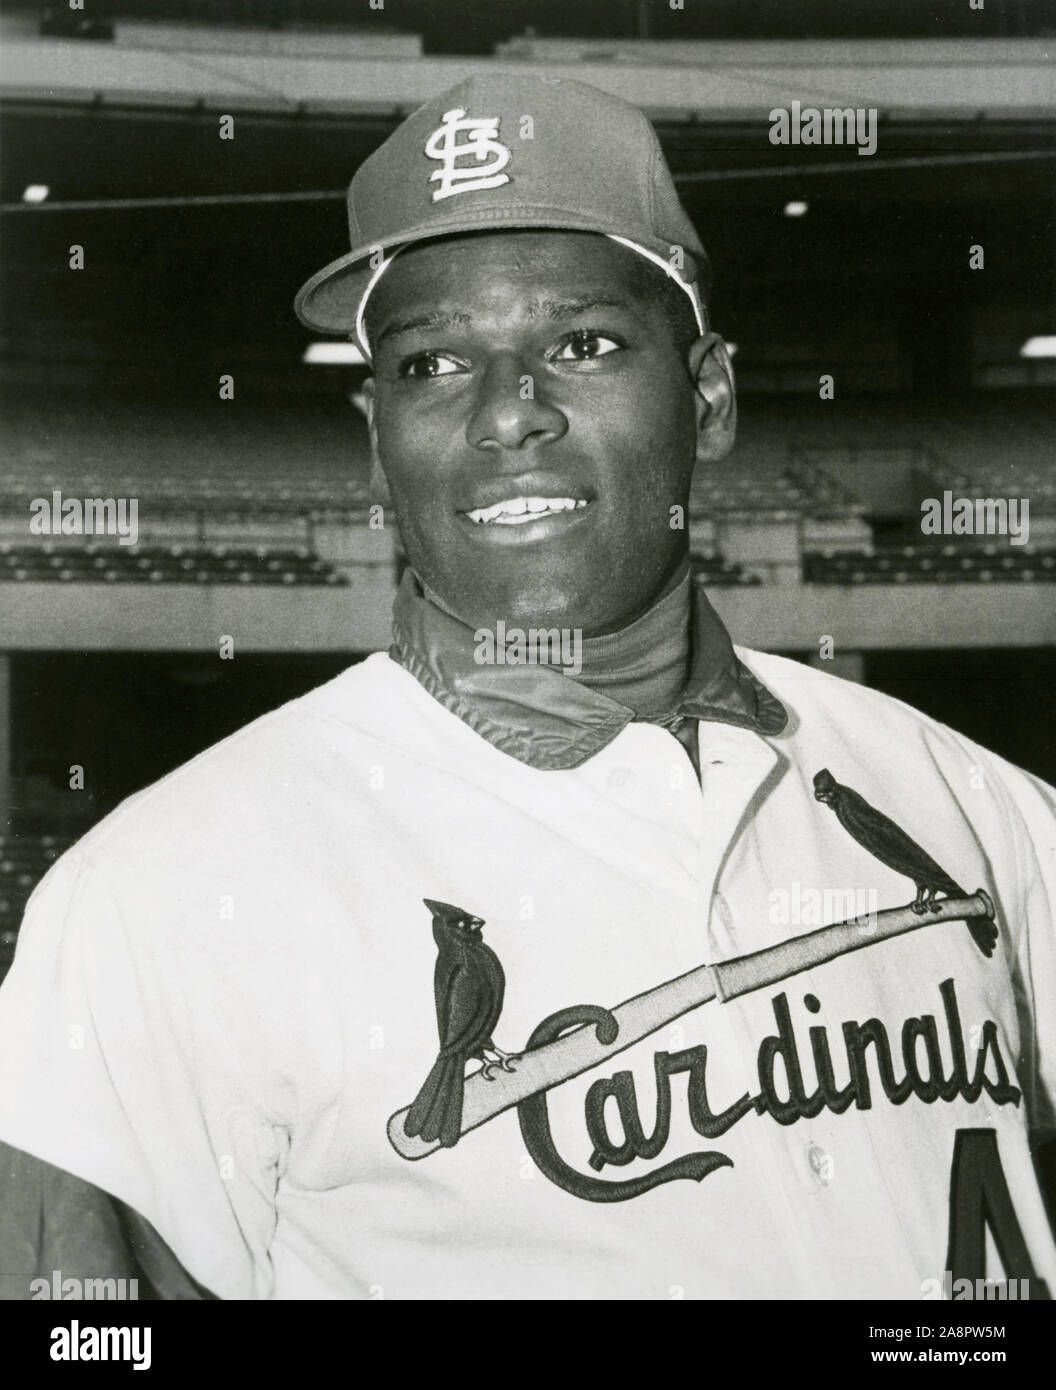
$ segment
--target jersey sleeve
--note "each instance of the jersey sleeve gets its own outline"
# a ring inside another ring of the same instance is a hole
[[[985,777],[995,785],[1007,819],[1016,864],[1007,866],[1019,887],[1013,919],[1003,924],[1012,942],[1013,983],[1021,1012],[1028,1020],[1031,1055],[1021,1059],[1021,1072],[1026,1083],[1025,1098],[1033,1131],[1050,1140],[1056,1135],[1056,789],[993,754],[979,758]]]
[[[0,1299],[10,1301],[71,1296],[67,1281],[79,1283],[81,1297],[91,1297],[84,1289],[112,1281],[130,1291],[128,1296],[140,1301],[180,1301],[213,1299],[214,1295],[193,1281],[148,1222],[113,1196],[69,1173],[0,1141]]]
[[[271,1130],[248,1100],[236,1038],[223,1047],[223,1021],[196,988],[192,949],[179,936],[177,911],[136,882],[136,874],[106,873],[75,847],[44,879],[29,902],[10,974],[0,990],[0,1051],[5,1063],[0,1089],[0,1140],[111,1195],[154,1229],[194,1280],[223,1297],[266,1297],[267,1246],[274,1228],[277,1149]]]

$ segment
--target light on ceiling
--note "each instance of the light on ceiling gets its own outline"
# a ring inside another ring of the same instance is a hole
[[[808,203],[804,200],[793,200],[786,203],[783,210],[786,217],[800,217],[806,214],[808,210]]]
[[[25,189],[22,196],[22,200],[27,203],[40,203],[46,200],[50,191],[49,186],[41,184],[30,184]]]
[[[304,364],[313,365],[344,365],[365,365],[365,359],[360,349],[353,342],[327,341],[319,341],[308,344],[302,359]]]
[[[1050,358],[1056,357],[1056,335],[1040,335],[1029,337],[1019,350],[1020,357],[1033,359]]]

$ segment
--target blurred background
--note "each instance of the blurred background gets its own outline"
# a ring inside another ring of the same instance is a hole
[[[641,104],[651,117],[715,268],[714,323],[735,348],[742,426],[732,459],[696,480],[690,523],[695,564],[738,641],[812,662],[897,695],[1053,782],[1056,778],[1052,691],[1056,682],[1056,261],[1056,106],[1053,7],[1033,0],[789,0],[442,0],[84,0],[83,6],[6,3],[0,12],[0,397],[0,970],[31,887],[61,849],[119,801],[238,727],[384,645],[400,559],[393,531],[369,528],[365,430],[355,401],[365,371],[349,343],[316,341],[293,317],[292,298],[304,278],[348,247],[343,194],[356,167],[416,105],[476,69],[534,70],[580,78]],[[769,111],[801,105],[878,109],[879,149],[771,145]],[[1029,500],[1030,544],[1012,546],[1008,536],[922,536],[921,503],[944,495]],[[60,496],[138,499],[139,539],[30,533],[30,502]],[[221,638],[234,638],[234,660],[219,659]]]

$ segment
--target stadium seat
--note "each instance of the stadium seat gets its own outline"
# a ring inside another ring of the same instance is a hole
[[[124,547],[91,543],[81,546],[47,543],[37,546],[0,544],[0,581],[55,582],[247,584],[334,586],[347,584],[347,578],[305,548],[264,551],[217,546],[207,547]]]
[[[1029,551],[1024,548],[1000,548],[991,544],[967,550],[951,545],[923,544],[888,548],[871,555],[825,551],[804,556],[804,582],[818,584],[949,583],[1039,582],[1056,580],[1056,552]]]
[[[693,575],[708,587],[737,586],[753,586],[761,582],[758,576],[747,574],[741,565],[730,562],[719,556],[712,555],[706,556],[694,554],[690,557]]]

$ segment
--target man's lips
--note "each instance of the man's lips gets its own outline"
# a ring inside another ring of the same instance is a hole
[[[477,465],[467,465],[463,481],[454,494],[457,509],[465,514],[495,507],[497,504],[562,499],[591,501],[594,493],[584,478],[581,482],[578,478],[587,471],[583,464],[570,459],[559,466],[528,466],[521,472],[495,472],[489,476]]]
[[[464,495],[464,505],[458,509],[459,522],[481,540],[511,543],[547,540],[580,523],[591,509],[595,497],[586,485],[570,480],[569,470],[537,468],[519,474],[475,479]]]
[[[529,524],[532,520],[585,508],[588,504],[587,499],[568,496],[531,496],[515,495],[488,505],[479,507],[463,513],[473,522],[479,525],[518,525]]]
[[[593,510],[593,499],[571,497],[566,494],[550,496],[515,496],[490,505],[457,513],[460,526],[485,543],[513,544],[546,541],[578,526]]]

